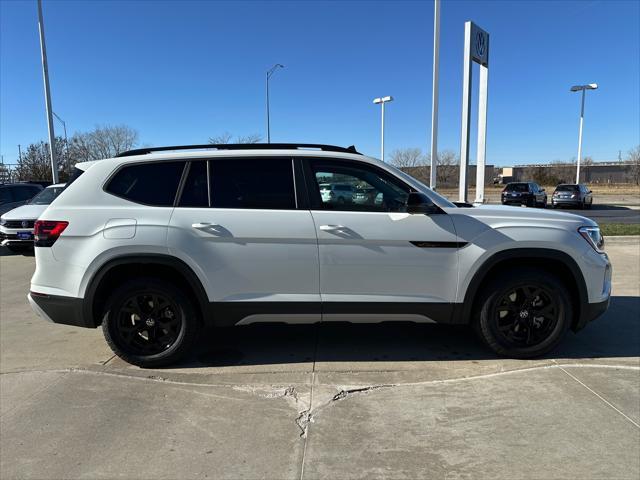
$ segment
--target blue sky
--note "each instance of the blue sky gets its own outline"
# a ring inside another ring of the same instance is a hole
[[[387,107],[387,152],[403,147],[429,148],[432,73],[433,1],[278,2],[168,1],[43,1],[54,111],[66,121],[69,132],[88,130],[99,124],[126,124],[138,129],[142,144],[159,145],[207,142],[209,137],[227,131],[236,134],[265,133],[264,72],[275,62],[287,66],[274,75],[271,86],[272,141],[354,144],[365,153],[379,156],[379,107],[371,104],[375,96],[393,95],[396,100]],[[568,91],[572,84],[598,82],[600,89],[587,95],[583,152],[598,161],[611,160],[640,143],[640,1],[470,1],[442,0],[439,148],[459,151],[464,20],[472,20],[491,34],[487,161],[497,165],[572,159],[576,156],[580,97]],[[18,147],[47,137],[35,0],[0,0],[0,149],[6,163],[15,162]],[[471,159],[475,160],[475,141],[472,137]]]

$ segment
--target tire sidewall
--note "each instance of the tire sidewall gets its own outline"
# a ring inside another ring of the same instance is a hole
[[[190,348],[196,333],[198,323],[195,311],[186,295],[179,289],[169,284],[153,279],[137,279],[126,283],[115,291],[107,301],[102,323],[102,327],[105,339],[116,355],[128,362],[143,367],[163,366],[178,361]],[[170,299],[175,305],[177,309],[176,314],[180,316],[181,326],[178,336],[169,348],[159,353],[151,355],[141,355],[131,351],[122,343],[116,330],[119,310],[129,298],[138,294],[147,294],[149,293],[158,293]]]
[[[485,290],[488,294],[482,304],[478,321],[478,332],[484,341],[497,353],[517,358],[530,358],[542,355],[553,349],[563,338],[570,325],[572,317],[572,309],[567,289],[551,275],[544,272],[533,272],[518,276],[519,280],[512,278],[508,281],[492,282]],[[556,324],[545,340],[539,344],[529,347],[522,347],[511,344],[498,333],[496,320],[494,312],[496,302],[504,295],[515,288],[526,285],[544,288],[547,294],[551,296],[558,306],[559,314]]]

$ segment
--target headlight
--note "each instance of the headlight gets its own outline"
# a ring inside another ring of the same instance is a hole
[[[581,227],[577,230],[584,239],[599,253],[604,253],[604,238],[601,234],[599,227],[588,227]]]
[[[0,225],[3,226],[5,225],[7,221],[6,220],[6,219],[0,217]]]

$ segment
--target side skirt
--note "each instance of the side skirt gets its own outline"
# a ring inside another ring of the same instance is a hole
[[[385,321],[411,321],[421,323],[439,323],[444,324],[467,323],[460,318],[460,305],[455,303],[435,303],[415,302],[409,303],[389,302],[231,302],[211,302],[210,307],[210,316],[208,324],[218,326],[246,325],[253,323],[273,323],[306,324],[320,322],[343,321],[355,323],[377,323]]]

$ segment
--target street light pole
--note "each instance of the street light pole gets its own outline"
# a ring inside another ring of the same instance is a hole
[[[63,127],[65,143],[65,163],[68,173],[70,170],[69,162],[68,147],[69,147],[68,142],[66,126],[66,122],[62,119],[54,112],[52,112],[56,119],[62,123]]]
[[[267,143],[270,143],[270,111],[269,90],[269,81],[271,77],[278,68],[284,68],[284,65],[279,64],[275,64],[273,67],[266,72],[266,102],[267,124]]]
[[[42,1],[38,0],[37,4],[38,6],[39,30],[44,85],[45,95],[45,103],[48,123],[49,145],[52,174],[52,180],[54,184],[58,183],[58,172],[55,154],[55,135],[53,123],[48,70],[48,65],[46,51],[43,16],[42,11]]]
[[[435,190],[436,186],[437,150],[438,120],[438,102],[439,80],[439,40],[440,18],[440,0],[434,0],[434,42],[433,65],[432,103],[432,111],[431,148],[430,161],[431,159],[430,172],[430,188]]]
[[[384,163],[384,155],[385,151],[384,148],[385,126],[385,103],[393,101],[393,96],[386,96],[384,97],[379,97],[374,99],[373,102],[375,104],[381,104],[381,159]]]
[[[598,88],[598,86],[595,82],[591,84],[575,86],[571,87],[570,91],[575,92],[580,91],[582,92],[581,99],[581,109],[579,127],[578,153],[577,160],[576,179],[576,183],[580,183],[580,168],[582,156],[582,146],[583,130],[584,116],[585,94],[586,90],[594,90]]]

